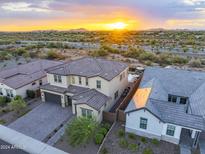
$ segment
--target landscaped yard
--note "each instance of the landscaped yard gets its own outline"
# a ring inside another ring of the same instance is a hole
[[[79,153],[88,154],[95,154],[98,152],[100,145],[102,142],[107,133],[110,128],[110,124],[106,123],[104,123],[100,124],[93,119],[91,118],[79,117],[81,118],[76,118],[71,121],[68,125],[63,136],[59,140],[54,146],[66,152],[74,154],[81,154]]]
[[[34,100],[25,101],[27,102],[27,106],[22,110],[22,112],[17,113],[17,112],[11,109],[9,105],[3,106],[5,107],[0,107],[0,124],[2,124],[7,125],[11,123],[20,117],[24,115],[40,104],[40,101],[36,101],[39,99],[32,99]]]
[[[124,128],[121,123],[117,123],[113,128],[106,139],[100,152],[102,154],[133,154],[131,153],[140,154],[179,154],[179,146],[167,142],[161,141],[159,141],[155,139],[150,139],[134,135],[135,134],[126,133],[124,132]]]

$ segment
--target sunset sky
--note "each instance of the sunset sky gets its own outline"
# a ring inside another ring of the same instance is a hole
[[[178,28],[201,29],[205,29],[205,0],[71,0],[0,0],[0,31],[19,31],[42,30],[65,30],[81,28],[85,28],[89,30],[105,30],[120,29],[137,30],[155,28],[163,28],[174,29]]]

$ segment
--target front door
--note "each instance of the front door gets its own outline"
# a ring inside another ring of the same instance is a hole
[[[70,106],[72,105],[72,100],[70,96],[67,96],[67,100],[68,104],[67,102],[68,106]]]
[[[195,135],[195,137],[193,143],[193,148],[197,148],[198,143],[200,134],[201,133],[197,131]]]

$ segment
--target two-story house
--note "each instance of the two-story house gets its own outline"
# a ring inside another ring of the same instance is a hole
[[[106,60],[105,59],[93,58],[86,57],[72,61],[66,63],[48,70],[47,73],[47,77],[49,84],[41,87],[41,96],[43,101],[57,103],[63,107],[70,105],[72,105],[72,112],[78,116],[90,116],[95,117],[97,121],[102,121],[102,112],[110,110],[110,109],[118,99],[128,84],[128,66],[124,63]]]
[[[47,82],[46,72],[45,70],[52,67],[62,64],[63,63],[58,61],[44,60],[35,60],[37,61],[30,62],[26,64],[18,65],[19,66],[13,68],[7,69],[0,71],[0,96],[6,96],[12,98],[17,95],[19,95],[23,97],[23,98],[27,97],[26,91],[29,90],[35,90],[39,89],[40,86],[46,84]]]
[[[197,147],[199,139],[200,133],[205,133],[205,89],[205,73],[201,72],[181,70],[164,68],[148,67],[145,71],[139,87],[132,99],[128,105],[125,111],[126,115],[126,132],[131,132],[141,136],[145,136],[151,138],[155,138],[160,140],[164,140],[172,143],[179,144],[184,144],[190,146]]]

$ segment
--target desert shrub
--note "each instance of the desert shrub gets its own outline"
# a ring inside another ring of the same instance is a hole
[[[141,137],[141,141],[144,143],[147,143],[147,141],[145,137]]]
[[[95,143],[99,145],[101,144],[104,138],[104,135],[100,133],[97,133],[95,136]]]
[[[138,145],[133,143],[128,145],[128,149],[133,152],[136,152],[138,148]]]
[[[118,132],[118,136],[120,137],[124,137],[125,135],[125,133],[123,129],[119,129]]]
[[[157,145],[159,145],[159,140],[155,139],[152,139],[152,144]]]
[[[128,147],[128,143],[126,139],[125,138],[121,138],[119,141],[119,146],[122,148],[127,148]]]
[[[27,105],[26,103],[21,96],[15,96],[17,97],[13,97],[15,98],[9,103],[12,109],[18,113],[21,113],[19,112],[23,111],[23,109],[25,109]]]
[[[153,153],[152,149],[148,148],[146,148],[143,150],[143,154],[153,154]]]
[[[107,133],[107,129],[105,128],[100,128],[98,131],[98,133],[103,134],[105,136]]]
[[[101,126],[107,130],[108,132],[111,126],[109,123],[102,123],[102,125]]]
[[[128,136],[129,138],[134,140],[135,138],[136,140],[136,135],[133,133],[128,133]]]
[[[194,67],[201,67],[202,65],[201,61],[198,59],[196,60],[192,60],[189,62],[189,66]]]
[[[51,50],[47,52],[47,54],[46,58],[49,59],[53,60],[54,59],[62,60],[66,58],[65,56],[60,53],[59,53],[55,51]]]
[[[143,52],[145,53],[141,53],[139,57],[139,60],[143,61],[142,60],[156,61],[156,55],[154,53],[148,52]]]
[[[0,106],[2,107],[6,105],[7,104],[7,100],[5,96],[0,96]]]
[[[2,125],[6,123],[6,121],[2,119],[0,119],[0,124]]]
[[[84,144],[90,141],[93,137],[95,133],[97,128],[99,128],[98,124],[94,119],[85,117],[79,117],[77,118],[76,118],[69,123],[65,131],[69,144],[73,146],[78,146],[82,144]]]
[[[27,90],[26,93],[27,93],[27,97],[30,98],[35,98],[35,91],[31,90]]]
[[[99,49],[95,51],[92,51],[90,55],[94,57],[104,57],[108,55],[110,53],[106,52],[108,51],[103,49]]]

